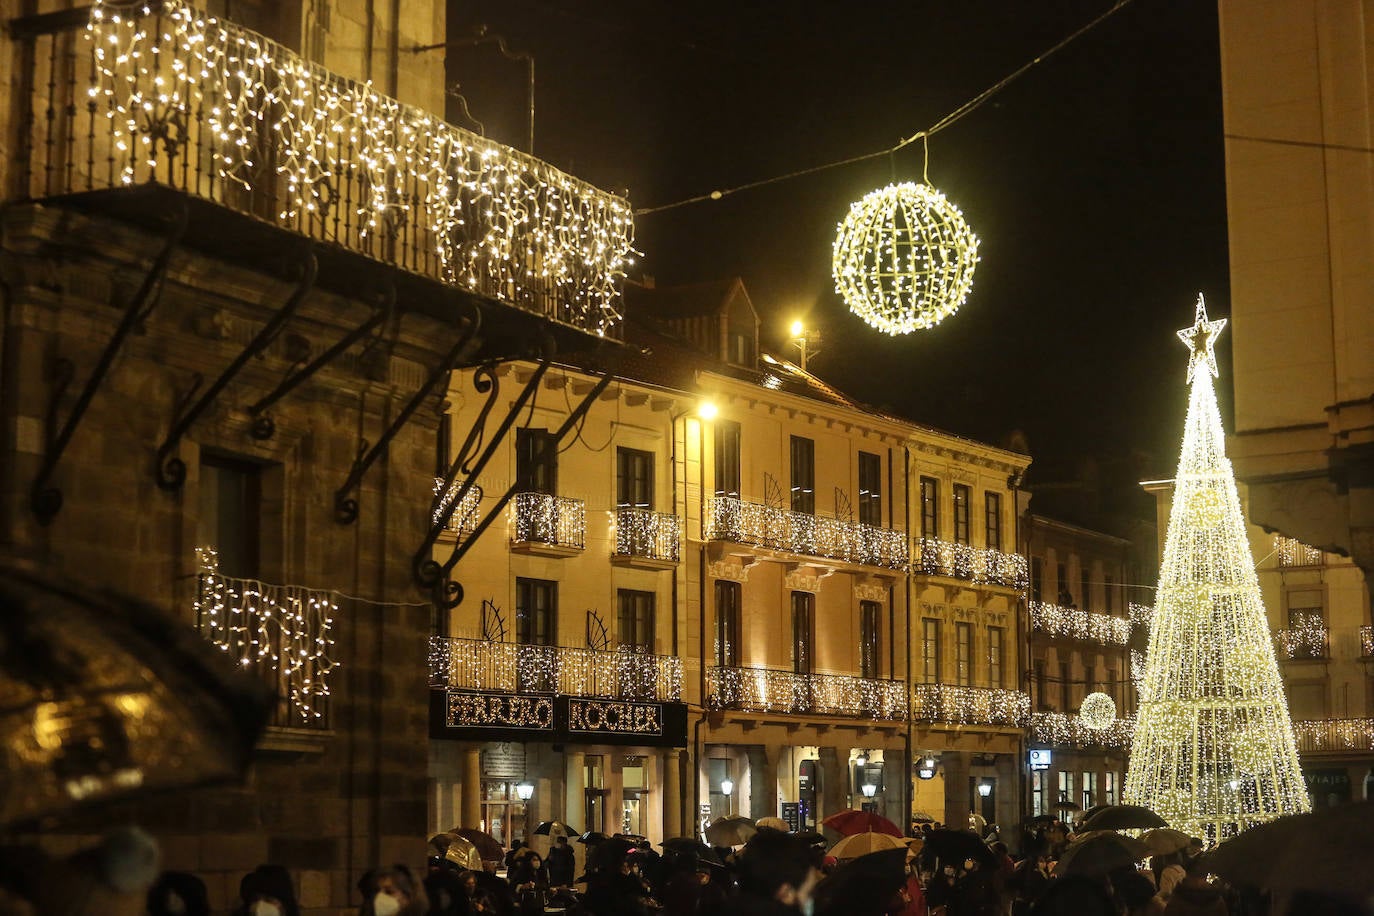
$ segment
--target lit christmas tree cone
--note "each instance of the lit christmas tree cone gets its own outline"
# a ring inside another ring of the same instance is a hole
[[[1214,844],[1259,823],[1310,809],[1296,750],[1291,721],[1273,649],[1231,465],[1224,452],[1224,434],[1213,385],[1217,372],[1213,348],[1226,320],[1209,321],[1199,295],[1195,325],[1178,333],[1191,352],[1188,373],[1190,400],[1149,641],[1124,800],[1156,811],[1174,827]]]

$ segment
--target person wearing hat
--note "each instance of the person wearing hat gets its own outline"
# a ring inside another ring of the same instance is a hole
[[[240,883],[239,894],[241,904],[234,912],[234,916],[300,916],[291,877],[287,869],[279,865],[263,864],[244,876]]]
[[[211,912],[206,885],[200,878],[187,872],[164,872],[149,889],[147,896],[147,913],[151,916],[210,916]]]

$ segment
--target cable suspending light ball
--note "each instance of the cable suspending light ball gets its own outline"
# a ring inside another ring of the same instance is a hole
[[[837,290],[851,311],[873,327],[893,336],[933,327],[957,311],[969,295],[980,244],[956,206],[931,185],[904,182],[876,190],[854,204],[840,224],[834,245],[832,270]]]

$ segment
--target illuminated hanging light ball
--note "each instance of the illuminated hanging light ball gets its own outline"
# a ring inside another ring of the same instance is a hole
[[[840,225],[834,245],[832,270],[837,290],[851,311],[873,327],[893,336],[933,327],[958,310],[968,296],[978,258],[978,241],[957,207],[931,185],[904,182],[876,190],[854,204]]]
[[[1117,712],[1116,706],[1113,700],[1109,695],[1099,692],[1094,692],[1086,696],[1080,708],[1080,720],[1086,727],[1096,730],[1102,730],[1110,727],[1116,718]]]

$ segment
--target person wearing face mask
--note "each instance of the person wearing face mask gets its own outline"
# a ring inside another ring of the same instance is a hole
[[[359,916],[426,916],[429,910],[429,904],[423,888],[406,866],[400,864],[373,870],[370,874],[369,893],[359,911]]]
[[[295,896],[293,883],[289,872],[281,865],[263,864],[243,877],[240,883],[239,893],[241,904],[234,912],[234,916],[299,916],[299,909]]]

